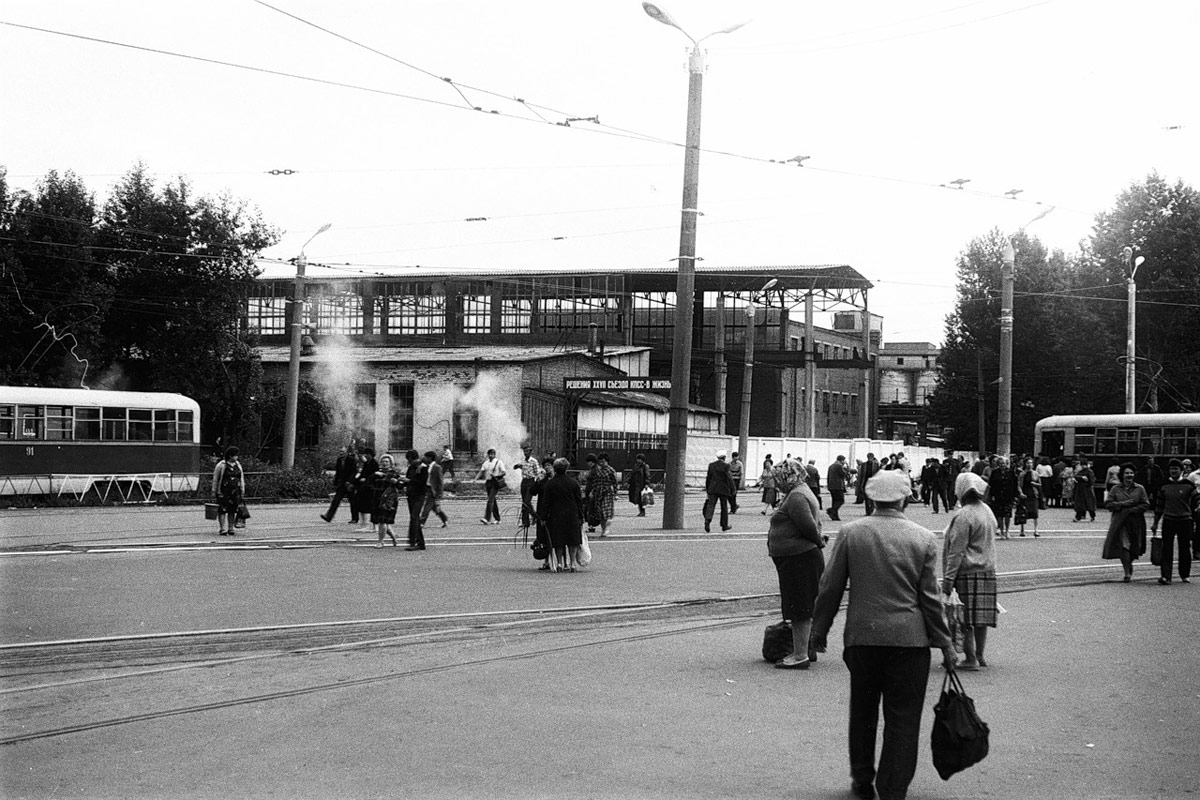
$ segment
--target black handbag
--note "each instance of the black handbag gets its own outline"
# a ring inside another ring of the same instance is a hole
[[[941,695],[934,709],[934,718],[931,739],[931,747],[934,766],[941,778],[946,781],[953,775],[983,760],[989,752],[989,729],[987,724],[981,720],[976,711],[973,699],[967,696],[957,674],[953,669],[949,669],[944,680]]]
[[[1158,536],[1153,536],[1150,541],[1150,556],[1152,565],[1157,566],[1161,566],[1163,557],[1163,553],[1162,538]]]
[[[549,557],[550,549],[549,542],[541,538],[536,538],[531,546],[532,553],[534,560],[544,560]]]

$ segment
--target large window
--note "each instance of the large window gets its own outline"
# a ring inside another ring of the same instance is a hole
[[[69,406],[46,406],[45,412],[46,416],[45,435],[46,440],[71,440],[73,435],[73,408]]]
[[[0,440],[13,440],[16,435],[15,410],[13,406],[0,406]]]
[[[287,332],[286,319],[287,297],[256,296],[247,298],[247,324],[250,329],[265,335],[279,335]],[[269,290],[270,287],[263,285],[258,290]]]
[[[410,382],[404,383],[394,383],[389,385],[389,450],[396,452],[407,450],[413,446],[414,436],[414,384]]]
[[[97,408],[76,408],[74,416],[74,436],[75,440],[92,441],[97,441],[101,439],[101,410]]]
[[[130,409],[128,413],[128,439],[132,441],[153,441],[153,418],[151,409]]]
[[[44,424],[44,418],[41,406],[17,406],[18,422],[18,438],[27,439],[42,439]]]

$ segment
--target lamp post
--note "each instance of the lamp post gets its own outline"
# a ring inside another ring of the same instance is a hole
[[[739,415],[739,452],[744,461],[747,456],[750,418],[751,414],[753,367],[755,339],[755,302],[757,295],[767,291],[777,283],[777,279],[772,278],[759,291],[751,294],[750,301],[746,309],[745,361],[743,375],[743,382],[741,404]]]
[[[283,438],[282,467],[287,470],[294,467],[297,431],[298,399],[303,330],[304,284],[306,261],[304,250],[312,240],[322,233],[330,229],[331,224],[326,222],[303,245],[298,256],[294,260],[296,267],[296,275],[290,312],[290,347],[289,370],[286,399]]]
[[[1136,359],[1135,350],[1136,330],[1135,326],[1136,314],[1136,297],[1137,291],[1135,279],[1137,270],[1146,261],[1143,256],[1134,257],[1132,248],[1127,246],[1122,251],[1128,271],[1127,286],[1127,334],[1125,376],[1125,411],[1129,414],[1135,413],[1136,373]]]
[[[1013,310],[1013,287],[1015,260],[1015,249],[1011,239],[1006,239],[1003,252],[1002,281],[1000,324],[1000,366],[996,454],[1008,458],[1011,454],[1012,384],[1012,360],[1014,319]],[[1018,234],[1022,234],[1028,226],[1054,211],[1054,206],[1049,206],[1019,229]]]
[[[663,502],[663,529],[675,530],[684,528],[684,484],[686,473],[686,457],[689,391],[691,376],[692,327],[695,278],[696,217],[698,213],[698,178],[704,57],[699,43],[713,35],[731,32],[741,27],[742,23],[709,34],[697,40],[685,31],[666,11],[649,2],[643,2],[643,9],[650,17],[683,33],[692,43],[689,59],[689,87],[680,239],[676,293],[671,384],[669,407],[665,488]]]

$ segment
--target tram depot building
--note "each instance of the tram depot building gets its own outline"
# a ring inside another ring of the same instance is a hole
[[[608,451],[619,469],[641,451],[657,469],[664,463],[674,335],[676,270],[673,266],[612,272],[478,271],[421,272],[419,277],[307,277],[303,288],[301,379],[312,384],[334,415],[324,426],[300,420],[298,448],[333,448],[350,438],[365,439],[378,451],[436,450],[450,444],[459,463],[476,463],[492,447],[510,464],[527,442],[539,457],[552,452],[579,461],[585,452]],[[868,313],[869,282],[849,266],[696,268],[693,312],[689,430],[737,436],[741,419],[748,319],[754,324],[749,430],[751,436],[849,439],[874,436],[878,423],[881,319]],[[284,381],[289,370],[292,278],[262,278],[245,306],[244,325],[260,334],[264,379]],[[609,391],[598,381],[626,378],[658,379],[653,391]],[[817,313],[833,325],[816,326]],[[746,313],[752,299],[757,313]]]

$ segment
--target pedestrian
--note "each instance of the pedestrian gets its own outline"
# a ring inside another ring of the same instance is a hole
[[[333,481],[334,485],[334,493],[328,510],[319,516],[327,523],[331,522],[343,498],[350,498],[351,515],[350,524],[358,524],[358,515],[355,510],[352,497],[355,489],[354,478],[358,470],[357,456],[352,444],[341,449],[335,464]]]
[[[815,459],[809,459],[804,466],[805,474],[804,481],[814,496],[818,503],[818,507],[823,509],[823,503],[821,495],[820,473],[815,464]]]
[[[571,463],[563,457],[552,462],[553,475],[542,484],[539,495],[538,513],[544,521],[546,533],[551,546],[550,570],[557,572],[575,571],[575,549],[582,544],[583,504],[582,490],[578,482],[566,473]]]
[[[1193,469],[1193,462],[1189,459],[1183,459],[1182,464],[1182,476],[1200,488],[1200,469]]]
[[[1020,526],[1019,536],[1025,537],[1025,526],[1030,519],[1033,523],[1033,538],[1039,538],[1038,525],[1039,510],[1042,506],[1041,493],[1042,483],[1036,472],[1033,458],[1025,458],[1023,468],[1018,480],[1018,498],[1016,502],[1015,522]]]
[[[447,527],[448,519],[441,506],[441,502],[444,492],[444,474],[441,464],[437,461],[435,451],[427,451],[422,457],[427,466],[428,472],[426,491],[420,515],[420,522],[422,526],[426,525],[431,512],[441,520],[441,528]]]
[[[779,583],[783,619],[791,623],[793,651],[775,664],[778,669],[807,669],[817,657],[809,646],[814,605],[824,567],[823,547],[825,543],[822,537],[818,503],[804,480],[805,472],[802,464],[795,460],[782,462],[775,470],[775,484],[783,499],[771,516],[767,542],[769,555],[776,566]]]
[[[1080,468],[1080,462],[1076,459],[1062,471],[1062,485],[1060,497],[1060,507],[1074,506],[1075,474]],[[1078,518],[1072,521],[1079,521]]]
[[[532,455],[532,448],[527,444],[522,447],[523,459],[514,464],[514,468],[521,472],[520,493],[522,505],[521,512],[521,524],[523,528],[528,528],[531,523],[531,515],[536,512],[533,507],[533,493],[536,482],[542,478],[540,462]]]
[[[212,482],[212,491],[217,507],[217,516],[219,528],[219,535],[235,536],[235,525],[239,508],[243,503],[245,492],[244,472],[239,462],[239,450],[235,445],[225,449],[222,460],[215,465]]]
[[[439,462],[444,476],[450,479],[455,479],[455,465],[454,456],[449,443],[447,443],[444,448]]]
[[[712,519],[714,515],[715,507],[719,502],[721,511],[720,522],[722,531],[730,530],[728,515],[729,501],[734,492],[733,484],[728,465],[725,460],[728,453],[723,449],[717,451],[715,460],[708,465],[705,482],[706,500],[702,511],[705,531],[710,533]]]
[[[407,551],[425,550],[426,546],[422,530],[421,511],[425,502],[428,486],[428,464],[424,462],[416,449],[409,449],[406,453],[407,464],[404,488],[409,514]]]
[[[922,504],[928,506],[931,501],[937,467],[936,459],[931,458],[927,458],[919,476],[919,480],[920,486],[919,491]],[[936,507],[934,513],[936,513]]]
[[[954,490],[962,507],[952,514],[944,536],[942,593],[948,597],[952,590],[956,591],[962,604],[963,644],[965,659],[959,668],[969,670],[988,667],[985,657],[988,628],[996,627],[998,618],[995,543],[996,519],[984,499],[988,486],[979,476],[969,471],[958,476]]]
[[[743,488],[744,466],[742,461],[740,460],[738,452],[734,452],[731,457],[730,465],[730,476],[733,483],[733,494],[730,499],[730,514],[736,514],[738,509],[738,492]]]
[[[987,501],[997,520],[999,526],[995,534],[1003,539],[1009,539],[1009,528],[1014,506],[1018,495],[1018,487],[1017,476],[1009,466],[1008,458],[996,457],[990,473],[985,479],[988,486]]]
[[[844,504],[846,488],[851,478],[845,455],[839,455],[833,463],[828,467],[826,484],[831,496],[831,505],[827,512],[830,519],[836,521],[840,520],[839,510]]]
[[[650,485],[650,472],[643,453],[636,453],[635,462],[628,475],[628,498],[630,503],[637,505],[638,509],[637,516],[642,517],[646,516],[645,511],[646,498],[643,493]]]
[[[1039,459],[1035,470],[1039,485],[1040,492],[1039,497],[1039,510],[1043,510],[1049,508],[1049,501],[1054,475],[1053,469],[1048,458],[1044,457]]]
[[[1160,520],[1162,521],[1162,556],[1158,584],[1169,585],[1172,579],[1175,543],[1178,539],[1179,547],[1178,572],[1182,583],[1189,583],[1195,518],[1200,512],[1200,497],[1196,485],[1183,476],[1183,463],[1173,458],[1168,465],[1168,479],[1160,488],[1155,500],[1155,511],[1151,531],[1156,533]]]
[[[762,490],[762,502],[765,508],[759,513],[764,516],[770,511],[776,508],[778,501],[778,490],[774,476],[774,466],[769,459],[764,462],[762,473],[760,474],[759,485]]]
[[[1096,500],[1093,488],[1095,481],[1095,475],[1091,468],[1088,460],[1085,458],[1080,460],[1079,467],[1074,473],[1073,502],[1075,513],[1074,522],[1082,522],[1085,514],[1090,515],[1090,521],[1095,521],[1096,509]]]
[[[901,471],[890,471],[873,475],[863,488],[875,505],[875,514],[843,525],[832,549],[822,580],[814,611],[812,647],[818,653],[825,652],[829,630],[839,610],[848,582],[852,584],[844,630],[843,659],[850,672],[849,724],[848,748],[853,794],[859,798],[873,798],[877,787],[881,798],[904,798],[916,769],[921,719],[930,669],[930,646],[942,649],[944,667],[952,670],[957,660],[941,602],[936,575],[938,548],[935,535],[904,516],[904,507],[911,498],[911,483]],[[883,744],[876,767],[876,734],[881,700],[884,714]]]
[[[505,484],[506,469],[502,460],[498,458],[495,449],[488,449],[486,453],[486,460],[482,463],[477,475],[477,480],[483,480],[486,492],[485,515],[479,520],[484,524],[501,524],[501,519],[497,499],[498,493]]]
[[[356,532],[369,532],[373,527],[368,524],[374,505],[374,498],[375,486],[374,479],[379,467],[374,450],[361,443],[358,449],[359,457],[359,468],[354,480],[356,489],[352,499],[352,507],[356,509],[360,524]]]
[[[377,538],[376,548],[382,548],[385,534],[391,539],[393,548],[398,545],[393,529],[398,506],[403,478],[395,467],[393,456],[385,453],[378,459],[378,466],[372,477],[373,490],[372,497],[371,522],[376,526]]]
[[[539,569],[544,571],[553,569],[552,560],[557,564],[552,545],[546,526],[546,510],[544,496],[542,490],[545,484],[554,474],[553,463],[556,459],[549,453],[542,461],[542,478],[535,483],[535,517],[536,521],[535,546],[540,542],[544,545],[547,555]]]
[[[873,500],[866,494],[865,488],[868,481],[881,470],[881,465],[873,453],[868,453],[866,459],[861,466],[859,472],[859,485],[862,489],[865,507],[865,514],[869,516],[873,513],[875,505]]]
[[[608,535],[615,510],[615,501],[617,482],[615,470],[611,467],[607,452],[601,452],[596,457],[595,467],[590,476],[587,488],[600,538],[604,538]]]
[[[1124,463],[1120,474],[1121,482],[1110,490],[1106,496],[1105,506],[1111,513],[1110,523],[1103,547],[1102,559],[1120,559],[1123,569],[1123,582],[1130,582],[1132,578],[1133,564],[1146,550],[1146,536],[1145,511],[1151,507],[1150,497],[1145,488],[1135,482],[1136,471],[1132,464]]]

